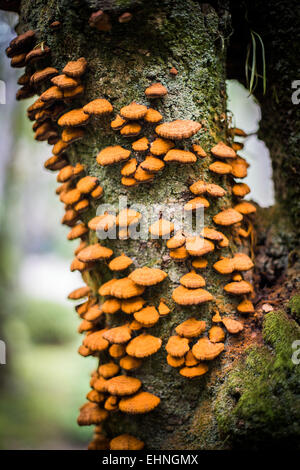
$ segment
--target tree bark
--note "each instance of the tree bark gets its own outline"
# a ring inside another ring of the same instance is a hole
[[[84,78],[85,92],[82,98],[72,102],[72,108],[80,107],[95,98],[102,97],[109,99],[116,111],[133,101],[149,105],[144,94],[144,89],[153,82],[160,82],[168,88],[168,97],[158,101],[157,107],[166,121],[177,119],[191,119],[203,123],[198,140],[207,152],[219,140],[229,140],[226,118],[226,40],[229,34],[230,20],[227,10],[192,1],[167,0],[147,2],[141,1],[75,1],[71,5],[66,1],[22,0],[18,33],[34,28],[39,41],[51,47],[51,60],[44,63],[61,71],[69,60],[85,57],[89,67]],[[178,324],[192,316],[206,321],[208,328],[216,306],[224,316],[235,314],[237,301],[225,295],[223,288],[230,278],[217,274],[211,266],[222,256],[230,256],[240,248],[231,229],[224,229],[224,233],[230,240],[230,247],[216,251],[208,256],[209,264],[205,272],[207,290],[213,294],[215,302],[199,307],[179,307],[172,300],[171,295],[181,276],[190,270],[190,263],[176,263],[171,260],[164,241],[107,241],[106,245],[113,249],[116,256],[124,252],[133,259],[136,267],[148,266],[161,268],[168,272],[168,280],[147,292],[147,302],[156,304],[163,297],[173,312],[149,331],[163,340],[163,346],[157,353],[144,361],[142,367],[133,374],[143,382],[143,389],[161,397],[161,403],[157,409],[148,414],[128,416],[119,412],[111,413],[104,426],[109,438],[126,432],[141,438],[149,449],[210,449],[235,447],[259,447],[259,435],[269,442],[273,437],[273,428],[268,420],[268,404],[259,397],[250,402],[252,406],[258,400],[266,414],[263,423],[253,420],[247,396],[254,397],[261,384],[249,379],[260,373],[261,380],[268,380],[268,366],[273,360],[263,342],[268,341],[278,355],[276,330],[268,323],[262,332],[262,318],[242,319],[244,331],[239,337],[229,336],[226,340],[226,352],[218,359],[213,361],[207,374],[199,379],[189,380],[167,365],[165,345]],[[119,167],[99,167],[95,158],[98,152],[106,146],[119,144],[130,149],[129,144],[111,131],[108,119],[93,121],[87,128],[86,138],[68,148],[68,158],[72,164],[79,162],[85,165],[86,173],[98,177],[104,190],[103,203],[118,204],[119,196],[126,195],[129,204],[137,203],[146,205],[176,203],[185,204],[191,197],[188,191],[189,184],[199,179],[219,184],[228,191],[225,197],[211,200],[210,206],[205,212],[205,226],[211,226],[213,215],[235,204],[231,194],[232,178],[228,176],[213,176],[208,167],[213,160],[209,157],[187,166],[169,165],[154,182],[126,190],[120,183]],[[89,15],[99,9],[105,9],[110,15],[112,29],[108,32],[99,32],[88,25]],[[102,262],[90,275],[91,285],[99,287],[99,273],[104,283],[111,276]],[[117,314],[106,319],[108,327],[124,323],[124,316]],[[130,23],[120,24],[117,17],[125,11],[129,11],[134,15]],[[96,206],[82,216],[85,223],[95,215]],[[61,21],[61,28],[54,32],[48,26],[55,20]],[[179,72],[174,78],[168,71],[174,66]],[[153,136],[153,127],[145,126],[143,131]],[[96,236],[89,232],[89,243],[96,243]],[[257,355],[247,349],[254,342]],[[106,362],[110,357],[103,353],[99,361]],[[287,393],[295,393],[295,380]],[[297,432],[291,426],[290,435],[296,436]],[[261,369],[257,368],[256,359],[264,355],[259,361]],[[288,362],[288,346],[283,355]],[[242,249],[247,250],[248,241]],[[261,410],[256,410],[258,417]]]

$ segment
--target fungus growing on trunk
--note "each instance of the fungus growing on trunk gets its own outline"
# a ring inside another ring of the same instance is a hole
[[[53,154],[44,164],[47,169],[58,172],[57,181],[62,184],[55,190],[66,207],[62,222],[70,228],[67,239],[80,239],[70,270],[79,271],[88,285],[69,293],[69,299],[84,299],[75,309],[81,322],[77,330],[85,335],[78,354],[98,357],[99,364],[90,381],[91,389],[87,395],[88,402],[81,408],[78,420],[79,425],[97,424],[90,449],[132,450],[143,449],[144,443],[127,432],[120,417],[120,426],[115,437],[116,425],[113,418],[106,427],[101,424],[112,415],[149,413],[159,405],[161,399],[153,393],[144,371],[151,371],[151,356],[165,354],[168,372],[172,373],[168,366],[180,369],[181,380],[200,377],[208,372],[208,365],[199,361],[213,360],[224,350],[225,328],[231,335],[243,330],[243,324],[233,318],[232,306],[223,307],[222,318],[215,307],[220,305],[220,291],[223,287],[226,293],[244,296],[237,304],[237,313],[253,313],[254,307],[246,295],[252,296],[253,288],[239,273],[253,268],[253,261],[245,253],[236,253],[234,242],[239,235],[249,232],[239,223],[256,210],[253,204],[241,200],[251,189],[244,183],[235,183],[232,177],[241,178],[247,176],[248,163],[235,153],[239,143],[232,144],[232,135],[243,135],[239,129],[229,130],[228,146],[222,141],[212,146],[212,140],[225,139],[226,127],[217,129],[218,115],[212,127],[208,110],[200,117],[197,111],[199,100],[195,95],[191,109],[184,109],[180,103],[189,100],[188,94],[180,94],[181,87],[186,87],[186,70],[183,58],[181,77],[169,60],[158,74],[155,64],[153,73],[141,71],[141,86],[139,93],[129,72],[125,78],[129,99],[115,86],[106,64],[107,55],[103,55],[103,71],[99,69],[98,44],[93,44],[92,55],[70,61],[59,69],[51,66],[50,48],[43,41],[34,48],[35,38],[50,33],[29,31],[10,42],[7,54],[16,68],[29,64],[19,82],[18,100],[32,95],[36,89],[42,93],[27,110],[37,140],[46,140],[53,145]],[[142,222],[142,214],[128,206],[117,214],[97,212],[99,198],[104,197],[104,203],[115,202],[117,195],[129,195],[130,201],[145,200],[155,203],[156,187],[155,175],[162,170],[160,181],[166,174],[163,202],[176,202],[194,218],[196,209],[206,208],[205,226],[193,233],[177,225],[172,213],[157,218],[149,227],[150,238],[141,247],[141,252],[153,255],[153,260],[142,262],[134,241],[131,245],[131,228]],[[88,24],[99,31],[112,33],[97,36],[104,50],[116,31],[119,39],[114,45],[117,58],[123,47],[119,41],[130,28],[123,24],[132,19],[132,12],[110,14],[100,10],[91,14]],[[118,241],[97,242],[97,237],[113,228],[117,229]],[[92,160],[82,157],[85,167],[77,161],[77,160],[98,143],[98,155]],[[216,272],[213,279],[209,268],[206,279],[195,270],[213,266]],[[139,60],[152,61],[151,53],[136,49]],[[52,32],[49,41],[57,60],[57,35]],[[75,52],[82,54],[80,47],[69,50],[67,43],[63,54],[72,59]],[[220,274],[232,274],[231,281],[223,286]],[[159,79],[170,88],[154,82],[144,91],[144,85]],[[129,140],[143,130],[142,138]],[[218,225],[226,227],[224,234],[216,229]],[[152,107],[142,104],[148,97]],[[174,107],[174,95],[180,106]],[[129,251],[120,248],[124,242]],[[114,118],[106,118],[114,110]],[[149,334],[153,326],[156,336]],[[88,67],[87,79],[82,77]],[[131,415],[126,423],[136,419]],[[166,238],[166,244],[158,238]]]

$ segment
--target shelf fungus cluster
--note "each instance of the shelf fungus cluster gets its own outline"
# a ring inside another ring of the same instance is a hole
[[[71,292],[68,298],[80,302],[75,308],[80,320],[78,330],[84,337],[78,351],[81,356],[95,356],[100,364],[92,373],[86,402],[80,409],[78,425],[95,425],[91,449],[140,450],[148,443],[128,433],[112,436],[107,433],[106,425],[113,414],[139,415],[155,412],[162,399],[138,379],[138,371],[151,356],[163,351],[169,372],[174,368],[179,369],[180,380],[197,379],[208,372],[211,362],[227,351],[228,335],[241,333],[244,324],[234,314],[253,314],[253,290],[248,273],[253,267],[253,262],[243,249],[243,240],[252,235],[251,216],[256,210],[254,205],[243,199],[250,191],[248,184],[233,180],[247,176],[248,163],[236,153],[244,144],[234,141],[231,146],[221,141],[207,149],[200,145],[202,124],[186,118],[165,122],[160,111],[168,97],[168,89],[161,83],[152,83],[145,89],[143,103],[132,102],[116,110],[105,97],[97,97],[86,103],[84,74],[89,64],[83,56],[69,62],[60,71],[51,65],[51,49],[43,42],[38,43],[37,34],[30,30],[12,40],[6,51],[13,67],[26,67],[18,82],[22,86],[16,95],[18,100],[39,95],[27,111],[37,141],[47,141],[52,147],[52,154],[44,164],[46,169],[57,172],[57,194],[66,209],[61,223],[69,227],[68,240],[79,240],[70,269],[81,273],[85,285]],[[109,119],[112,145],[99,149],[95,161],[101,167],[120,165],[120,179],[125,190],[143,183],[154,184],[155,177],[169,165],[195,165],[193,181],[188,181],[184,210],[193,214],[199,209],[212,212],[209,222],[199,233],[190,235],[182,229],[175,229],[174,223],[161,217],[148,227],[149,233],[166,245],[169,260],[157,260],[155,266],[139,266],[137,259],[126,255],[126,241],[130,236],[130,228],[139,224],[142,214],[130,208],[123,209],[116,215],[108,213],[93,216],[101,198],[105,201],[104,183],[80,162],[70,158],[73,143],[86,138],[88,125],[101,126],[101,118]],[[231,313],[219,310],[214,288],[202,273],[210,269],[215,273],[228,299],[233,299]],[[182,321],[174,326],[167,339],[154,334],[152,328],[161,324],[172,311],[180,312]],[[112,28],[109,16],[101,10],[90,15],[89,25],[100,31],[108,31]],[[119,246],[125,246],[117,254],[98,234],[114,227],[118,229]],[[158,294],[160,287],[174,284],[165,300]],[[182,273],[175,281],[167,267],[178,267],[178,262]],[[118,23],[126,23],[132,19],[131,13],[125,13],[118,18]],[[241,129],[230,129],[230,136],[246,137]],[[202,308],[209,312],[210,317],[201,318]],[[176,76],[177,71],[174,67],[166,73]],[[206,171],[198,170],[204,162]]]

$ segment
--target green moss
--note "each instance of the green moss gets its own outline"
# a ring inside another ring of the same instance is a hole
[[[300,320],[300,294],[297,294],[291,298],[289,302],[288,306],[293,316],[298,320]]]
[[[257,345],[248,349],[227,377],[217,396],[215,411],[220,432],[226,438],[231,441],[233,447],[258,449],[262,447],[300,447],[300,402],[299,398],[300,366],[293,364],[291,359],[293,353],[292,342],[300,338],[300,328],[294,321],[289,319],[285,312],[280,311],[267,314],[264,321],[263,330],[263,335],[266,345],[261,347]]]

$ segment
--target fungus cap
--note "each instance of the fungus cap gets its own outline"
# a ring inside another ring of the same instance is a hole
[[[189,254],[185,247],[186,246],[181,246],[178,248],[170,250],[170,257],[176,261],[183,261],[188,258]]]
[[[164,219],[159,219],[159,220],[155,222],[149,227],[149,231],[154,238],[163,237],[167,236],[168,235],[174,231],[174,224],[171,222]]]
[[[199,364],[199,365],[192,367],[185,367],[181,369],[180,369],[179,373],[183,376],[187,378],[192,378],[201,376],[205,374],[208,370],[208,366],[205,364]]]
[[[228,293],[235,295],[241,295],[251,293],[253,292],[253,288],[251,284],[243,280],[241,281],[237,281],[229,283],[225,285],[224,290]]]
[[[148,141],[147,137],[143,137],[138,140],[132,143],[132,146],[133,150],[138,151],[145,151],[148,149],[149,145],[149,139]]]
[[[157,268],[150,268],[146,266],[142,268],[138,268],[132,272],[129,276],[129,278],[133,280],[136,284],[144,286],[152,286],[157,284],[161,282],[167,277],[167,273]]]
[[[87,425],[98,424],[104,421],[108,418],[108,413],[106,410],[99,408],[98,404],[89,402],[84,405],[80,408],[80,413],[77,419],[77,422],[79,426]]]
[[[159,314],[155,307],[153,306],[148,306],[134,313],[134,317],[136,321],[137,321],[142,325],[146,327],[150,327],[157,323],[159,319]]]
[[[174,335],[176,336],[170,336],[166,345],[166,350],[171,356],[176,357],[183,357],[189,350],[189,340],[186,338],[179,336]]]
[[[237,306],[237,310],[241,313],[254,313],[255,310],[253,304],[250,300],[246,299],[245,299]]]
[[[223,143],[225,142],[220,142],[212,148],[211,151],[214,156],[220,158],[236,158],[237,156],[236,152],[230,147],[225,144]]]
[[[244,215],[246,215],[251,214],[256,212],[256,207],[252,204],[246,201],[243,201],[235,206],[234,209]]]
[[[59,140],[53,147],[52,151],[54,155],[60,155],[64,152],[65,152],[69,144],[61,140]]]
[[[205,290],[200,288],[196,289],[188,289],[183,286],[178,286],[180,287],[175,288],[172,294],[172,297],[175,302],[180,305],[196,305],[213,300],[213,296],[209,292]]]
[[[122,344],[128,342],[131,338],[131,331],[128,325],[123,325],[121,326],[120,326],[109,329],[103,333],[103,338],[104,338],[111,343],[116,344]]]
[[[174,236],[169,239],[166,244],[169,249],[176,249],[184,245],[186,240],[186,238],[184,234],[180,231],[177,231]]]
[[[94,305],[90,307],[84,315],[84,318],[89,321],[94,321],[99,319],[103,313],[103,312],[102,308],[98,305]]]
[[[43,44],[43,46],[41,47],[36,47],[26,54],[25,63],[26,65],[31,64],[45,57],[50,54],[51,50],[48,46]]]
[[[224,344],[222,343],[213,343],[206,337],[204,337],[199,339],[197,343],[193,346],[192,351],[195,357],[199,360],[212,360],[218,356],[224,349]]]
[[[171,310],[170,309],[166,304],[162,298],[161,300],[158,307],[158,311],[160,316],[165,316],[169,314]]]
[[[168,162],[189,163],[194,163],[198,160],[195,154],[189,151],[182,150],[176,149],[172,149],[167,152],[167,153],[164,158],[164,161]]]
[[[220,232],[214,229],[208,227],[204,227],[200,233],[201,236],[210,240],[216,241],[220,241],[223,240],[224,236],[223,233]]]
[[[127,208],[123,208],[119,213],[116,219],[116,224],[120,227],[127,227],[132,225],[136,225],[138,223],[142,216],[139,212],[133,209]]]
[[[145,301],[142,297],[134,297],[127,300],[122,300],[121,305],[121,309],[124,313],[129,314],[131,314],[139,310],[144,307]]]
[[[226,192],[222,187],[218,185],[213,183],[209,183],[208,185],[207,183],[206,190],[207,194],[213,197],[223,197],[226,193]]]
[[[131,279],[127,277],[125,278],[119,279],[114,282],[111,287],[110,292],[111,290],[111,295],[120,299],[126,299],[138,296],[144,293],[145,287],[142,286],[137,284]]]
[[[83,262],[87,262],[96,261],[102,259],[106,259],[111,257],[113,253],[113,251],[109,248],[103,246],[97,243],[97,244],[90,245],[86,247],[82,250],[80,252],[78,255],[78,259]]]
[[[118,280],[114,278],[102,284],[99,289],[98,292],[101,296],[105,296],[112,295],[111,292],[112,287]]]
[[[100,403],[104,401],[105,397],[105,395],[104,394],[97,391],[93,389],[91,390],[90,390],[86,396],[87,400],[88,400],[95,403]]]
[[[76,300],[83,298],[89,295],[91,291],[91,288],[88,286],[83,286],[72,291],[68,296],[69,299]]]
[[[79,324],[78,329],[78,333],[81,333],[89,331],[93,329],[93,323],[88,321],[88,320],[83,319],[81,323]]]
[[[184,357],[174,357],[169,354],[167,354],[167,361],[168,365],[175,368],[180,367],[184,364],[185,360]]]
[[[121,129],[121,127],[127,122],[119,115],[117,115],[115,119],[112,121],[111,122],[111,127],[113,130],[117,130]]]
[[[134,319],[130,324],[130,329],[133,331],[138,331],[142,329],[143,327],[143,325],[136,320]]]
[[[78,108],[80,109],[74,109],[64,114],[59,118],[57,122],[59,126],[66,127],[70,127],[70,126],[74,127],[83,125],[87,124],[89,117],[90,116],[84,113],[82,108]]]
[[[87,62],[85,58],[81,57],[75,61],[69,61],[63,69],[62,72],[67,75],[71,77],[75,77],[76,78],[82,76],[85,71],[87,66]]]
[[[96,159],[98,163],[102,166],[110,165],[116,163],[127,160],[130,156],[130,151],[118,145],[114,146],[110,146],[105,148],[99,152]]]
[[[68,127],[69,128],[64,128],[61,135],[62,141],[68,144],[72,143],[83,138],[85,133],[84,129],[80,128],[76,128]]]
[[[223,329],[219,326],[212,326],[209,331],[208,333],[209,335],[209,339],[212,343],[216,343],[223,342],[225,338],[225,333]]]
[[[78,181],[76,186],[79,191],[83,194],[88,194],[90,193],[98,186],[99,182],[97,178],[95,177],[89,176],[85,176]]]
[[[206,327],[205,321],[200,321],[192,317],[180,324],[175,328],[175,330],[177,334],[186,338],[194,338],[198,336],[205,331],[205,327]]]
[[[113,411],[118,409],[118,401],[117,397],[113,396],[109,396],[106,400],[104,404],[104,408],[108,411]]]
[[[232,225],[241,221],[243,218],[242,214],[241,214],[234,209],[230,208],[220,212],[216,215],[213,218],[213,220],[217,225],[228,226]]]
[[[133,17],[132,13],[128,12],[125,12],[121,14],[118,18],[118,22],[122,24],[131,21],[132,17]]]
[[[113,111],[113,107],[109,101],[105,99],[97,99],[93,100],[87,104],[82,108],[84,113],[90,115],[98,115],[96,116],[103,115],[109,113]]]
[[[94,332],[85,337],[83,341],[83,345],[90,349],[92,351],[103,351],[108,348],[109,344],[109,342],[105,339],[103,337],[104,330],[101,330]]]
[[[222,321],[224,325],[228,332],[232,334],[236,334],[243,330],[243,326],[242,323],[236,320],[229,318],[223,317]]]
[[[75,87],[71,89],[64,89],[63,92],[63,98],[66,100],[70,100],[83,94],[84,90],[84,86],[80,84]]]
[[[58,74],[58,70],[56,68],[52,67],[47,67],[34,73],[33,74],[30,79],[30,82],[36,85]]]
[[[127,371],[130,371],[138,369],[142,364],[142,360],[140,359],[135,358],[128,355],[122,357],[119,362],[121,368]]]
[[[123,375],[119,375],[110,379],[106,384],[107,390],[111,395],[119,396],[123,396],[135,394],[140,388],[142,384],[140,380],[136,378]]]
[[[117,313],[120,309],[121,307],[121,303],[118,299],[112,298],[111,299],[107,299],[101,306],[103,314],[104,313],[109,314],[113,314]]]
[[[193,270],[188,273],[182,276],[179,281],[184,287],[189,288],[197,288],[204,287],[206,283],[204,278]]]
[[[143,105],[139,104],[135,102],[132,102],[131,104],[124,107],[120,109],[120,114],[123,118],[131,120],[139,119],[144,117],[147,111],[147,107]]]
[[[77,353],[83,357],[87,357],[93,354],[93,352],[89,350],[90,349],[82,345],[80,345],[77,352],[79,352]]]
[[[205,269],[207,266],[208,262],[207,260],[200,257],[195,257],[192,262],[192,266],[197,269]]]
[[[144,358],[156,353],[161,347],[162,343],[161,339],[148,334],[142,334],[131,340],[129,344],[127,345],[126,350],[127,354],[134,357],[139,358]]]
[[[229,258],[223,258],[213,264],[214,269],[221,274],[230,274],[234,271],[235,267],[234,264],[233,259]]]
[[[232,191],[235,196],[242,197],[246,196],[250,191],[250,190],[249,186],[245,183],[238,183],[240,184],[235,184],[232,189]]]
[[[56,86],[63,90],[66,89],[75,88],[78,84],[78,82],[72,78],[65,75],[66,74],[60,74],[62,75],[57,75],[52,78],[51,77],[51,82]]]
[[[144,183],[152,181],[154,178],[154,174],[152,174],[144,170],[140,164],[137,169],[134,175],[134,177],[137,182]]]
[[[131,122],[125,125],[124,125],[120,131],[121,135],[125,137],[133,137],[138,135],[141,131],[142,127],[139,123],[135,122]]]
[[[94,383],[90,385],[93,386],[94,389],[102,393],[106,393],[107,391],[107,386],[108,380],[104,379],[103,377],[99,377],[95,381],[91,381]]]
[[[149,98],[159,98],[166,95],[168,92],[166,88],[160,83],[154,83],[148,87],[145,91],[145,95]]]
[[[177,120],[168,122],[158,125],[155,130],[158,135],[165,138],[173,140],[179,140],[190,137],[197,133],[200,129],[202,127],[200,123],[190,120]]]
[[[208,208],[210,204],[206,198],[199,196],[197,196],[197,197],[190,200],[184,205],[184,211],[193,211],[202,208]]]
[[[186,354],[185,359],[185,365],[188,367],[192,367],[198,365],[198,361],[194,356],[191,350]]]
[[[125,349],[124,345],[120,344],[112,344],[109,349],[109,352],[110,356],[116,359],[122,358],[125,354]]]
[[[137,160],[134,158],[132,158],[126,162],[123,166],[121,170],[121,175],[128,177],[134,174],[136,170],[137,164]],[[135,179],[134,182],[136,183]]]
[[[163,117],[161,113],[158,111],[152,108],[149,108],[146,113],[144,117],[144,120],[149,123],[157,123],[161,121]]]
[[[131,435],[127,434],[123,434],[116,437],[111,440],[109,445],[111,450],[140,450],[144,448],[144,442],[137,438]],[[120,22],[120,17],[119,20]]]
[[[116,375],[119,371],[119,366],[113,362],[111,362],[109,363],[103,364],[99,366],[98,371],[101,376],[106,379],[110,378]]]
[[[131,414],[143,414],[151,411],[158,406],[160,402],[160,398],[148,392],[140,392],[133,397],[125,398],[121,399],[119,403],[119,409],[123,412]]]
[[[169,140],[164,139],[160,138],[156,138],[151,144],[150,146],[150,150],[152,154],[156,156],[160,156],[166,154],[169,150],[175,146],[175,144]]]
[[[192,148],[195,153],[196,153],[198,157],[205,158],[207,155],[203,148],[198,144],[193,144]]]
[[[49,88],[40,95],[40,100],[43,102],[48,103],[56,100],[60,100],[63,98],[63,94],[62,90],[58,87],[57,86],[53,86]]]
[[[75,225],[70,231],[67,236],[68,240],[73,240],[77,238],[79,238],[86,234],[88,231],[88,229],[84,223],[80,223],[80,224]]]
[[[121,271],[126,269],[133,263],[132,259],[127,256],[124,254],[121,255],[115,258],[111,261],[110,262],[108,266],[110,270],[115,271]]]
[[[103,193],[103,189],[99,184],[95,189],[94,188],[92,192],[91,193],[91,197],[94,199],[100,199],[102,197]]]
[[[249,256],[244,253],[236,253],[233,258],[232,260],[234,265],[234,269],[238,271],[246,271],[252,269],[254,266],[254,264]]]
[[[209,170],[217,174],[225,175],[230,173],[232,169],[231,165],[228,164],[220,161],[217,161],[209,165]]]
[[[206,193],[208,183],[207,183],[203,180],[199,180],[195,182],[189,187],[189,189],[193,194],[197,195],[201,195],[205,193]]]
[[[164,167],[165,165],[163,161],[158,158],[156,158],[152,156],[147,156],[145,160],[141,163],[141,168],[146,171],[151,173],[155,173],[161,171]]]
[[[247,176],[247,169],[249,165],[247,163],[244,158],[239,157],[234,160],[231,163],[232,168],[231,173],[234,177],[239,178],[243,178]]]
[[[116,216],[112,214],[106,213],[102,214],[104,215],[97,216],[92,219],[89,220],[88,225],[89,228],[94,231],[107,231],[111,228],[116,224]]]
[[[189,254],[193,256],[202,256],[213,251],[214,251],[215,246],[214,245],[211,241],[207,240],[206,239],[199,236],[194,236],[196,237],[187,238],[186,243],[186,248]]]

